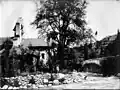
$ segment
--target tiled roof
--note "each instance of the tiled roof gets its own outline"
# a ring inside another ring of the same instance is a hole
[[[29,39],[23,39],[22,44],[21,42],[22,45],[27,47],[28,46],[48,46],[47,42],[46,42],[42,39],[31,38]]]

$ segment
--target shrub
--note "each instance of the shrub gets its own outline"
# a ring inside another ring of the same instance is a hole
[[[106,57],[105,60],[104,59],[101,63],[102,67],[101,70],[103,74],[103,76],[109,76],[114,75],[118,72],[116,72],[117,66],[116,67],[117,63],[116,62],[117,60],[115,56],[108,56],[110,57]]]

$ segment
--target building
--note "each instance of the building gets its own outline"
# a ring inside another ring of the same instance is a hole
[[[47,50],[51,48],[52,47],[48,46],[48,44],[42,39],[31,38],[27,39],[23,39],[21,43],[22,46],[27,47],[31,50],[36,51],[36,50],[39,51],[40,56],[40,60],[43,60],[44,63],[46,63],[48,59],[48,55]]]
[[[12,40],[13,42],[13,46],[17,46],[22,45],[23,47],[27,47],[31,50],[35,50],[39,51],[40,55],[40,59],[44,59],[42,60],[46,62],[48,58],[48,55],[46,51],[51,48],[51,44],[46,42],[42,39],[36,38],[25,38],[23,37],[24,33],[24,28],[23,21],[22,17],[19,17],[13,29],[14,33],[14,36],[12,37],[8,37],[0,38],[0,49],[1,47],[1,46],[6,39],[8,38]]]
[[[107,48],[105,49],[108,51],[108,55],[117,56],[115,55],[120,55],[120,33],[118,29],[117,35],[114,41],[108,44]]]
[[[120,68],[119,70],[120,66],[120,33],[118,29],[117,35],[110,36],[101,40],[101,46],[102,44],[105,50],[103,52],[107,54],[103,54],[104,56],[100,58],[91,59],[83,61],[83,65],[82,63],[84,71],[95,72],[101,72],[105,75],[110,74],[108,75],[113,74],[115,74],[120,73]]]
[[[39,51],[40,55],[40,59],[42,59],[45,63],[48,59],[48,55],[46,51],[47,50],[51,48],[50,43],[45,42],[43,39],[35,38],[25,38],[23,37],[24,31],[24,26],[22,22],[23,22],[22,18],[20,17],[16,23],[14,29],[13,28],[14,33],[14,37],[12,37],[13,42],[14,44],[12,45],[17,46],[22,45],[23,47],[27,47],[31,50],[32,50],[36,51],[35,50]]]

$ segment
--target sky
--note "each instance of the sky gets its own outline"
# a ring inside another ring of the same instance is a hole
[[[24,37],[28,38],[32,38],[32,37],[34,38],[38,36],[36,35],[37,33],[35,29],[36,28],[33,28],[30,24],[34,19],[36,13],[35,10],[35,5],[32,0],[28,1],[29,0],[24,1],[26,0],[12,0],[6,1],[8,0],[4,0],[0,3],[1,5],[0,4],[1,12],[1,16],[0,20],[1,18],[0,22],[1,21],[0,25],[1,25],[0,33],[0,37],[12,36],[14,32],[13,33],[13,29],[18,18],[21,17],[23,18],[23,22],[25,34]]]
[[[99,40],[109,35],[112,35],[117,33],[117,29],[120,28],[120,1],[112,0],[89,0],[89,3],[86,10],[87,11],[86,15],[87,19],[86,17],[88,23],[88,27],[90,27],[93,31],[94,32],[98,31],[98,35],[96,36],[97,40]],[[36,14],[35,10],[35,2],[34,4],[33,0],[4,0],[0,1],[0,37],[6,37],[13,36],[13,31],[12,31],[15,24],[19,16],[23,18],[24,28],[25,33],[24,36],[26,38],[36,38],[37,36],[37,30],[30,25],[30,21],[31,22],[33,21]]]

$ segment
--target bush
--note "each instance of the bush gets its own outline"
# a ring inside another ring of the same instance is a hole
[[[117,70],[117,66],[115,65],[117,65],[116,61],[117,61],[116,57],[112,56],[108,56],[110,57],[106,57],[105,60],[104,59],[101,63],[102,65],[102,69],[101,70],[103,74],[103,76],[107,76],[116,75],[117,71],[115,70]]]
[[[26,58],[25,60],[25,54],[28,50],[28,49],[21,47],[14,47],[16,46],[12,47],[12,48],[9,53],[9,59],[10,67],[10,71],[12,71],[13,75],[16,75],[20,73],[20,71],[26,70],[25,69],[24,64],[25,66],[25,62]]]

